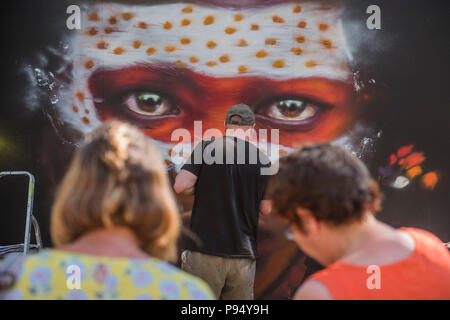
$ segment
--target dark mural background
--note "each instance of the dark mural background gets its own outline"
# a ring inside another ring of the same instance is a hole
[[[353,53],[355,71],[353,81],[358,81],[366,96],[364,108],[358,111],[359,122],[372,128],[370,132],[352,140],[353,149],[365,162],[381,184],[385,197],[384,207],[377,217],[394,226],[412,226],[429,230],[446,242],[450,240],[450,176],[449,124],[450,114],[449,45],[450,5],[448,1],[419,1],[407,0],[372,1],[343,1],[344,13],[343,19],[344,29],[359,33],[358,39],[351,38],[346,41],[358,40],[357,51]],[[26,66],[39,64],[40,54],[51,56],[47,48],[63,46],[67,3],[59,0],[32,1],[2,0],[0,4],[1,20],[0,153],[0,171],[28,170],[37,177],[34,212],[40,224],[45,246],[52,246],[49,234],[49,216],[53,193],[66,168],[75,144],[65,138],[80,135],[49,112],[52,107],[50,101],[39,98],[39,108],[30,108],[29,104],[34,104],[29,95],[30,81],[24,70]],[[275,231],[266,229],[272,222],[263,220],[260,235],[260,258],[255,288],[257,298],[288,298],[304,277],[305,269],[309,274],[316,266],[305,258],[293,244],[281,239]],[[26,180],[21,178],[2,178],[0,182],[0,244],[23,242],[27,187]],[[377,4],[381,8],[382,30],[368,30],[365,26],[367,5]],[[406,172],[418,164],[423,173]],[[437,182],[434,186],[433,176],[423,177],[430,172],[436,173]],[[396,180],[400,175],[411,181],[404,187],[404,180]],[[180,199],[180,203],[187,207],[190,200]],[[408,154],[409,145],[415,145]],[[406,160],[400,162],[404,152]]]

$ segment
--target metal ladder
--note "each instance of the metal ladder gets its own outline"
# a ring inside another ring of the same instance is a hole
[[[26,171],[7,171],[5,172],[0,172],[0,179],[6,176],[13,176],[24,175],[29,178],[28,189],[26,220],[24,242],[23,244],[16,244],[12,245],[0,246],[0,259],[7,254],[13,252],[21,252],[25,255],[29,254],[30,250],[34,250],[39,251],[42,247],[42,242],[41,238],[40,229],[37,221],[33,214],[34,188],[35,190],[35,180],[34,176],[30,173]],[[31,227],[32,225],[35,233],[36,244],[31,244]]]

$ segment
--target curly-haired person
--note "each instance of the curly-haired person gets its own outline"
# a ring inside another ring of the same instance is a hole
[[[269,181],[268,192],[273,201],[273,212],[288,222],[292,237],[305,253],[327,267],[308,278],[296,292],[295,299],[450,299],[450,256],[448,251],[439,239],[429,232],[413,228],[404,228],[396,229],[376,219],[375,214],[381,208],[381,195],[376,182],[372,179],[368,170],[361,161],[343,148],[327,144],[318,144],[305,147],[281,159],[279,173]]]

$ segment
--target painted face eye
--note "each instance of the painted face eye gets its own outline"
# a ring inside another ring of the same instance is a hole
[[[165,98],[158,94],[151,92],[144,91],[140,92],[132,93],[126,96],[123,100],[124,105],[131,111],[138,114],[142,116],[162,116],[167,115],[176,114],[180,111],[175,107]]]
[[[314,105],[301,100],[281,100],[269,106],[266,110],[266,116],[273,119],[285,121],[300,121],[307,120],[314,117],[318,111],[318,107]]]

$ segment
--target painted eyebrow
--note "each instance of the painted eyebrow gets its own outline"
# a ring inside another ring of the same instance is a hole
[[[339,90],[348,89],[348,84],[341,81],[317,77],[290,79],[276,79],[254,76],[231,78],[219,78],[201,74],[185,68],[180,68],[173,65],[174,64],[141,64],[119,69],[99,69],[92,74],[89,79],[89,87],[91,92],[99,93],[98,89],[102,89],[101,95],[115,95],[118,88],[122,90],[150,87],[161,90],[168,95],[175,95],[170,91],[172,87],[184,88],[195,95],[207,92],[209,87],[214,86],[214,82],[231,80],[241,81],[239,89],[233,93],[249,103],[256,105],[269,98],[277,96],[300,96],[312,100],[333,103],[330,99],[323,99],[330,91],[339,96]]]
[[[88,81],[90,89],[95,88],[103,88],[106,93],[113,93],[115,89],[125,87],[145,86],[146,83],[159,87],[169,87],[175,84],[183,84],[189,87],[196,87],[196,81],[191,76],[181,69],[171,64],[163,63],[158,64],[141,64],[117,69],[103,68],[96,71],[89,77]]]
[[[127,71],[147,72],[148,75],[154,75],[154,79],[155,78],[163,76],[168,76],[176,78],[180,78],[184,73],[181,68],[179,68],[169,63],[160,63],[156,64],[147,63],[132,65],[128,67],[122,67],[115,69],[104,67],[97,70],[90,77],[96,76],[98,74],[111,74],[113,75]]]

